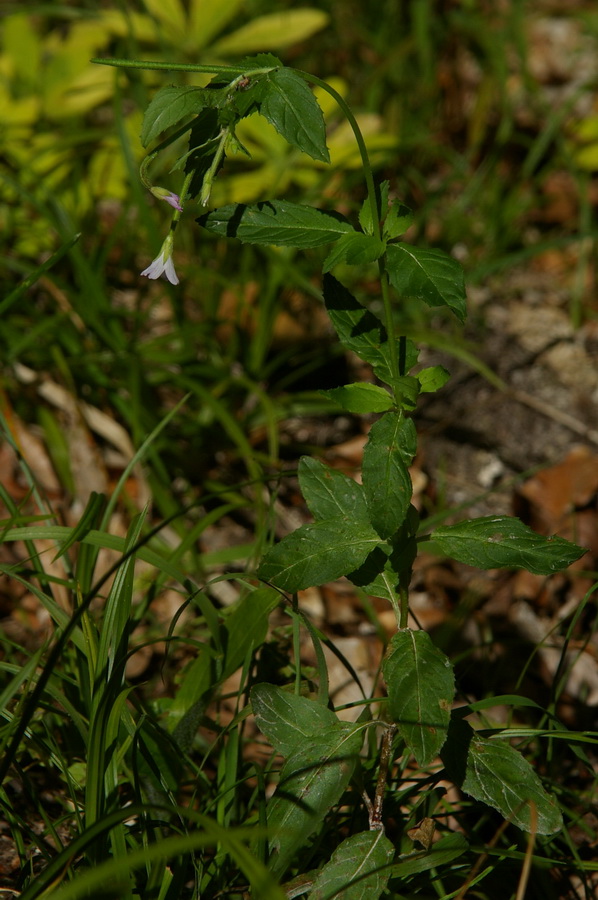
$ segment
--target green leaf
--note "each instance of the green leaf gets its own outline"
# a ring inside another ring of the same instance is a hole
[[[324,465],[321,461],[310,457],[301,457],[298,471],[300,488],[310,511],[316,520],[325,520],[341,516],[353,521],[368,522],[367,507],[362,485],[343,473]]]
[[[207,104],[205,99],[206,89],[192,86],[178,86],[170,85],[159,90],[148,106],[145,112],[140,136],[142,144],[145,148],[158,135],[185,118],[197,115]]]
[[[417,248],[405,243],[388,245],[386,257],[388,274],[391,282],[402,297],[410,297],[421,300],[431,307],[446,306],[452,310],[460,321],[464,321],[466,317],[466,297],[463,271],[461,265],[454,259],[442,251]]]
[[[383,674],[388,689],[389,715],[396,724],[403,739],[420,766],[429,765],[438,754],[446,739],[450,718],[450,712],[455,690],[453,670],[448,659],[434,644],[427,632],[404,629],[392,637],[383,665]]]
[[[502,815],[527,832],[536,831],[545,835],[554,834],[562,828],[562,815],[554,798],[544,790],[542,783],[530,763],[511,745],[497,738],[489,739],[477,735],[468,723],[463,720],[454,720],[449,730],[449,737],[441,755],[448,774],[467,794],[498,810]]]
[[[381,544],[369,553],[362,565],[354,571],[347,574],[347,578],[354,584],[359,587],[368,595],[388,600],[394,606],[397,601],[397,592],[399,576],[391,558],[392,548],[388,545]]]
[[[417,399],[421,390],[421,386],[418,378],[410,375],[400,376],[394,380],[389,370],[389,383],[391,383],[397,397],[397,404],[402,409],[406,411],[411,411],[415,409],[417,404]]]
[[[378,317],[364,307],[339,281],[329,274],[325,274],[323,280],[323,293],[326,307],[334,327],[344,347],[354,352],[370,363],[380,363],[386,359],[380,347],[388,340],[386,330]]]
[[[283,68],[283,64],[281,60],[272,53],[259,53],[254,55],[245,57],[239,64],[241,66],[246,70],[251,70],[261,68],[266,68],[269,66],[276,68],[277,67]]]
[[[387,390],[374,384],[368,383],[354,383],[345,386],[320,392],[349,412],[360,414],[379,413],[390,410],[394,405],[394,400]]]
[[[387,599],[393,607],[397,607],[397,593],[400,582],[405,584],[410,581],[413,564],[417,555],[417,542],[416,538],[419,522],[419,514],[412,504],[408,511],[404,522],[394,536],[391,543],[381,544],[370,552],[361,566],[352,572],[347,573],[347,578],[371,596]]]
[[[359,752],[363,742],[362,726],[337,722],[333,727],[327,728],[312,736],[304,746],[289,757],[282,768],[276,792],[266,809],[268,828],[271,835],[269,869],[279,877],[288,867],[299,848],[304,845],[310,834],[322,823],[323,819],[338,802],[349,782]]]
[[[437,366],[429,367],[422,370],[417,374],[417,378],[420,383],[422,393],[432,393],[444,386],[450,378],[450,373],[442,366]]]
[[[239,603],[225,620],[224,629],[226,636],[225,646],[226,650],[224,665],[221,680],[227,678],[243,665],[247,657],[263,643],[267,633],[269,616],[279,603],[281,598],[277,591],[267,587],[256,589],[249,594]]]
[[[366,196],[359,213],[359,223],[362,229],[365,233],[370,235],[374,233],[372,214],[372,208],[369,196]],[[375,186],[376,199],[378,208],[381,212],[382,219],[388,207],[389,180],[386,180]]]
[[[314,95],[304,80],[294,70],[287,68],[281,68],[268,73],[265,81],[267,86],[263,94],[259,111],[289,143],[315,159],[327,163],[331,162],[326,143],[325,123],[322,111]]]
[[[362,523],[355,523],[346,518],[338,517],[302,527],[287,536],[267,553],[258,569],[258,577],[285,591],[293,592],[332,581],[360,566],[371,549],[380,542],[375,532]]]
[[[193,728],[193,736],[197,730],[198,724],[195,712],[199,705],[202,715],[205,710],[205,696],[218,685],[216,654],[208,644],[203,644],[198,648],[196,657],[184,671],[180,677],[180,684],[168,712],[167,728],[174,733],[177,740],[182,743],[185,737],[189,738],[188,727]],[[191,741],[188,747],[184,749],[190,749]]]
[[[404,521],[411,502],[412,484],[408,468],[415,454],[417,447],[417,436],[413,421],[404,417],[401,413],[387,413],[371,427],[367,444],[364,449],[362,470],[364,487],[371,523],[381,538],[386,539],[392,537]]]
[[[344,900],[377,900],[386,888],[390,875],[390,866],[395,854],[394,846],[381,831],[369,831],[352,835],[344,840],[333,853],[329,862],[319,871],[309,896],[309,900],[330,900],[334,897]]]
[[[351,265],[361,265],[374,262],[382,256],[385,250],[384,242],[368,234],[356,232],[341,237],[329,254],[323,264],[323,272],[327,274],[336,264],[347,263]]]
[[[394,200],[384,222],[383,229],[384,237],[389,240],[397,237],[405,232],[412,225],[414,217],[412,210],[399,200]]]
[[[301,248],[312,248],[337,240],[341,235],[352,231],[352,227],[342,216],[322,211],[314,208],[285,201],[273,200],[248,206],[241,204],[232,204],[216,209],[197,219],[198,223],[213,233],[223,236],[236,237],[245,242],[260,244],[271,244]]]
[[[505,516],[489,516],[465,521],[451,526],[443,526],[433,531],[429,536],[440,552],[460,562],[483,569],[502,568],[522,568],[539,575],[548,575],[560,572],[582,556],[587,550],[558,536],[545,537],[538,534],[516,518]]]
[[[334,327],[344,347],[353,352],[372,365],[375,374],[381,381],[394,386],[388,360],[387,332],[380,320],[371,312],[359,303],[345,287],[330,274],[325,274],[323,280],[323,294],[327,310]],[[403,361],[405,372],[417,363],[418,351],[412,341],[406,340],[404,344],[406,351]],[[397,353],[401,352],[403,345],[401,341],[397,340]]]
[[[86,506],[80,517],[78,522],[73,529],[69,537],[61,546],[53,560],[54,563],[61,557],[77,542],[82,542],[84,538],[90,531],[101,523],[101,518],[106,507],[107,501],[106,495],[92,491],[90,495]]]
[[[251,703],[258,727],[270,742],[276,751],[287,757],[304,747],[306,743],[312,736],[336,725],[338,720],[335,714],[325,706],[305,697],[296,695],[270,684],[258,684],[251,688]]]

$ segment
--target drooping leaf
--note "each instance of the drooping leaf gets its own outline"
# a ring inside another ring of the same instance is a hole
[[[466,793],[496,809],[505,817],[527,832],[536,830],[540,834],[555,834],[562,826],[562,814],[555,799],[546,792],[538,776],[529,762],[513,746],[498,738],[489,739],[477,735],[468,723],[463,720],[454,720],[449,730],[449,736],[441,755],[448,774]]]
[[[309,896],[309,900],[329,900],[334,897],[344,900],[377,900],[385,889],[390,876],[390,866],[395,854],[394,846],[381,831],[368,831],[352,835],[344,840],[333,853],[329,862],[319,871]]]
[[[341,263],[346,263],[352,265],[362,265],[376,261],[384,254],[385,244],[380,240],[371,235],[355,232],[342,236],[330,252],[323,264],[323,272],[327,273],[335,266]]]
[[[458,261],[441,251],[415,247],[404,243],[388,245],[386,257],[388,274],[391,282],[401,296],[422,300],[431,307],[446,306],[452,310],[460,321],[464,321],[466,317],[466,297],[463,271]]]
[[[383,231],[385,238],[390,239],[396,238],[405,232],[413,224],[414,216],[412,210],[399,200],[394,200],[384,222]]]
[[[278,68],[269,73],[264,82],[264,88],[259,113],[264,116],[288,142],[313,158],[326,163],[331,162],[326,143],[326,134],[323,113],[314,95],[304,80],[294,70],[287,68]]]
[[[427,632],[404,629],[392,637],[383,665],[383,673],[388,691],[390,718],[396,723],[401,735],[420,766],[429,765],[435,758],[446,740],[455,688],[453,671],[448,658],[434,645]]]
[[[277,751],[286,757],[305,746],[307,740],[324,729],[330,728],[336,725],[338,720],[335,714],[325,706],[300,695],[296,695],[270,684],[257,684],[251,690],[251,703],[258,727]]]
[[[332,581],[359,567],[371,549],[379,543],[378,535],[366,525],[340,517],[306,525],[285,537],[266,554],[258,569],[259,578],[289,592],[293,592]]]
[[[423,369],[417,374],[417,378],[421,386],[421,391],[425,393],[438,391],[450,378],[450,373],[442,366],[439,365]]]
[[[364,488],[371,522],[378,534],[385,539],[390,538],[404,522],[410,505],[412,493],[412,484],[408,468],[415,454],[417,447],[417,437],[413,421],[398,413],[388,412],[370,428],[368,441],[364,449],[362,470]]]
[[[178,86],[170,85],[162,88],[157,92],[148,106],[144,115],[141,136],[142,145],[146,147],[154,138],[182,120],[198,115],[202,108],[206,107],[206,89],[192,86]]]
[[[343,473],[323,464],[320,460],[310,457],[301,457],[298,472],[300,488],[310,511],[316,520],[332,519],[339,516],[355,522],[368,522],[366,503],[362,485]]]
[[[347,411],[358,414],[365,414],[385,412],[394,406],[393,398],[385,389],[377,385],[369,383],[355,383],[321,392]]]
[[[323,294],[328,313],[341,342],[345,348],[354,352],[371,365],[377,377],[387,384],[394,386],[388,360],[387,332],[381,321],[361,304],[357,300],[339,281],[329,274],[325,274],[323,280]],[[405,347],[404,370],[406,373],[417,363],[418,351],[412,341],[407,340],[402,343],[397,340],[397,353]]]
[[[286,201],[273,200],[248,206],[241,204],[233,204],[218,208],[197,219],[198,223],[210,231],[221,236],[236,237],[245,242],[260,244],[271,244],[301,248],[311,248],[337,240],[341,235],[352,231],[352,227],[342,216],[321,211],[315,208]]]
[[[272,836],[269,844],[271,855],[268,866],[275,875],[280,876],[288,867],[299,848],[304,845],[311,833],[321,824],[323,819],[338,802],[348,784],[359,752],[363,742],[362,726],[338,722],[332,727],[323,729],[287,759],[280,773],[280,780],[275,793],[266,810],[269,832]]]
[[[431,533],[430,538],[440,552],[460,562],[483,569],[502,568],[522,568],[539,575],[550,575],[565,569],[585,553],[586,549],[557,536],[544,537],[538,534],[516,518],[505,516],[488,516],[462,522],[455,525],[438,527]]]

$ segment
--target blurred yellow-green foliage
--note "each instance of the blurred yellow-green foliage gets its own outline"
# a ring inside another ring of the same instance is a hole
[[[247,18],[245,0],[191,0],[186,8],[180,0],[142,0],[137,11],[106,7],[93,12],[83,9],[60,7],[52,18],[17,12],[5,17],[0,58],[0,105],[3,110],[3,127],[0,134],[2,219],[0,224],[5,245],[16,258],[32,258],[55,247],[58,235],[48,227],[48,216],[39,212],[52,205],[60,222],[80,222],[103,201],[126,203],[131,196],[131,179],[144,154],[139,139],[143,108],[155,88],[174,79],[169,73],[135,71],[130,77],[121,70],[89,63],[92,57],[116,55],[175,62],[219,63],[263,50],[279,52],[327,27],[328,15],[321,10],[305,7]],[[295,183],[305,189],[319,181],[318,167],[309,158],[292,150],[266,122],[257,116],[244,122],[238,136],[252,150],[252,161],[219,180],[213,202],[246,201],[283,192]],[[330,139],[333,167],[351,168],[359,164],[353,138],[347,126],[335,122],[336,109],[319,94],[333,127]],[[375,157],[379,159],[396,146],[396,140],[384,131],[381,117],[371,113],[360,120]],[[201,77],[177,73],[176,80],[200,83]],[[161,165],[167,172],[179,143]],[[336,78],[335,87],[346,94],[346,83]]]

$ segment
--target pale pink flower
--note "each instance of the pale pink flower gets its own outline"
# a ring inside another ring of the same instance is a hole
[[[171,232],[163,243],[159,254],[146,269],[141,272],[141,276],[146,276],[152,279],[157,279],[164,273],[169,282],[176,286],[179,282],[172,259],[173,241],[173,237]]]
[[[183,208],[180,201],[180,197],[175,193],[160,187],[151,187],[151,193],[157,198],[166,202],[178,211],[182,211]]]

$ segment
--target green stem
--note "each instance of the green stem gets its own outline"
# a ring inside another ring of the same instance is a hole
[[[280,67],[274,66],[264,67],[248,70],[239,66],[221,66],[179,63],[173,63],[153,61],[131,60],[116,58],[91,58],[90,63],[123,68],[133,68],[149,70],[180,71],[217,75],[221,74],[239,76],[239,78],[248,77],[258,74],[264,74]]]
[[[340,93],[320,78],[300,70],[294,70],[305,80],[320,87],[332,96],[339,106],[350,124],[356,140],[362,161],[367,190],[370,204],[374,234],[380,241],[383,237],[381,223],[382,211],[379,207],[370,159],[364,139],[354,114]],[[390,295],[390,287],[383,256],[378,260],[378,264],[384,313],[384,322],[388,336],[388,346],[389,364],[394,382],[398,381],[400,373],[397,349],[394,337],[394,325]],[[395,394],[397,389],[393,387]]]
[[[200,197],[200,204],[207,206],[212,188],[213,182],[224,155],[227,143],[231,133],[231,128],[228,126],[222,129],[219,139],[219,144],[210,166],[204,177]]]
[[[399,364],[392,307],[390,296],[390,288],[388,276],[386,270],[384,256],[378,260],[378,264],[382,299],[383,305],[385,326],[388,337],[387,345],[390,368],[394,382],[393,386],[393,392],[398,405],[399,405],[398,388],[396,385],[401,374]]]
[[[332,96],[339,106],[347,119],[352,129],[360,152],[371,210],[374,234],[378,239],[382,239],[382,231],[380,222],[381,216],[381,210],[379,209],[372,169],[366,145],[362,134],[353,112],[340,93],[323,80],[309,73],[299,70],[293,70],[305,80],[319,86]]]

